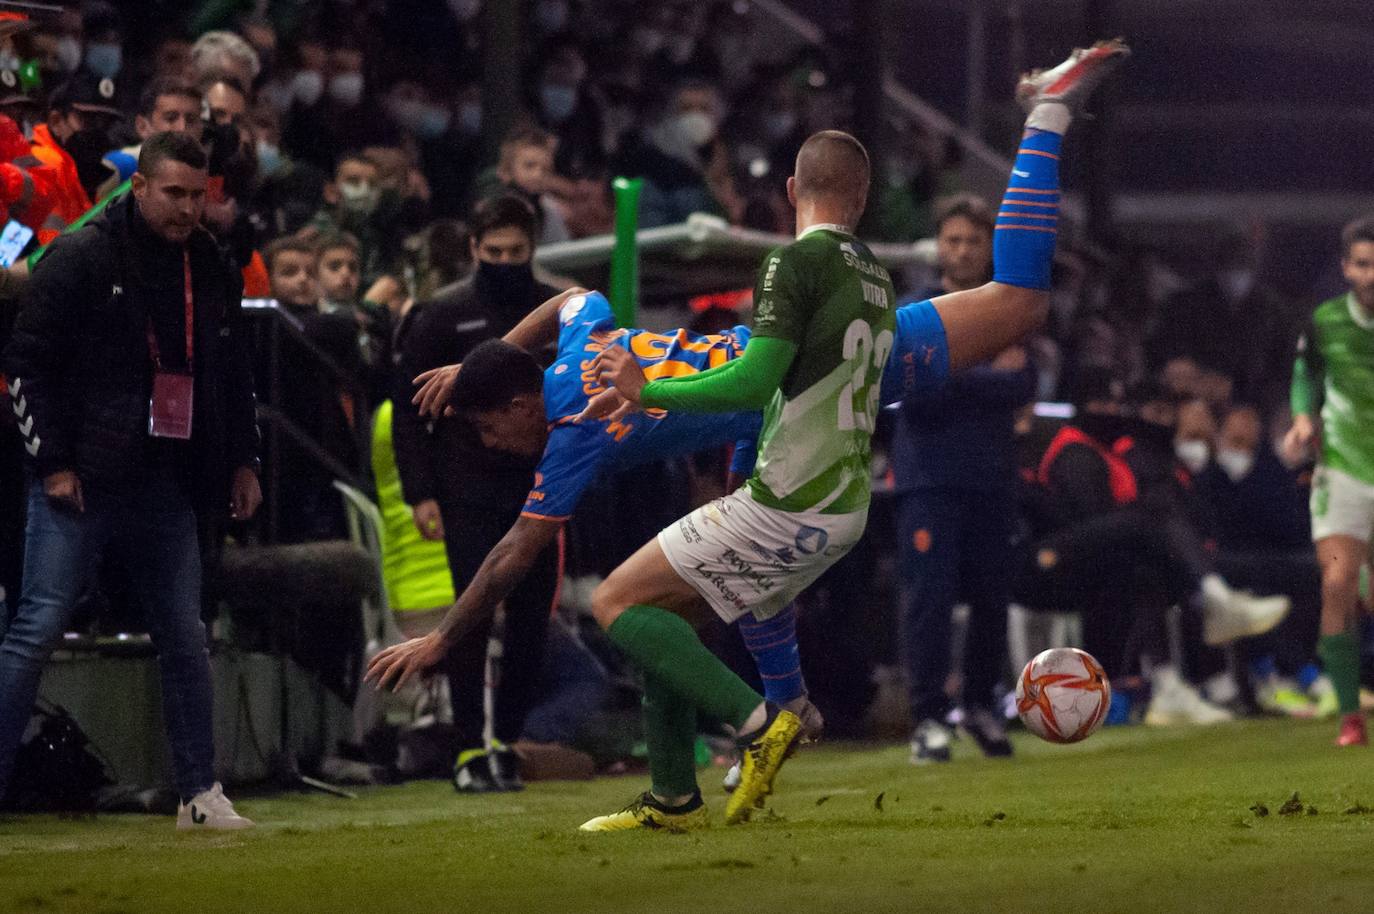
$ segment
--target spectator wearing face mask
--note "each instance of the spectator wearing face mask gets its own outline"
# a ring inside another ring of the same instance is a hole
[[[1167,298],[1147,349],[1154,369],[1181,360],[1190,360],[1204,374],[1224,376],[1235,382],[1230,395],[1256,404],[1267,415],[1283,401],[1289,377],[1290,355],[1297,335],[1289,305],[1259,279],[1255,252],[1249,240],[1237,236],[1225,240],[1215,255],[1218,269],[1200,282]]]
[[[466,81],[449,90],[436,90],[429,104],[450,115],[446,129],[436,137],[419,141],[418,148],[421,165],[429,181],[432,192],[430,214],[436,218],[454,218],[467,216],[474,185],[482,163],[481,137],[483,118],[480,86],[476,82]]]
[[[345,42],[327,49],[308,43],[299,48],[302,64],[293,81],[294,100],[284,134],[284,146],[294,157],[326,167],[345,151],[391,140],[394,132],[384,118],[374,116],[376,106],[367,94],[363,54],[355,45]]]
[[[1311,685],[1311,677],[1304,678],[1304,671],[1312,662],[1319,632],[1321,575],[1310,546],[1310,522],[1306,504],[1311,490],[1306,477],[1285,467],[1268,444],[1259,410],[1250,404],[1231,407],[1215,437],[1215,461],[1196,477],[1195,490],[1210,512],[1212,533],[1218,548],[1216,563],[1219,572],[1231,583],[1260,593],[1282,593],[1292,600],[1293,611],[1280,627],[1250,646],[1257,702],[1267,711],[1311,715],[1311,702],[1293,687],[1297,679],[1303,687]]]
[[[456,591],[468,586],[484,556],[517,519],[533,481],[534,461],[484,448],[475,429],[461,416],[443,417],[427,423],[412,402],[414,377],[422,372],[460,361],[479,343],[505,334],[538,305],[559,291],[536,280],[531,268],[535,235],[535,211],[522,196],[505,194],[479,202],[471,216],[471,250],[478,267],[472,276],[439,290],[430,301],[415,304],[398,335],[399,366],[394,389],[393,439],[405,502],[412,506],[414,524],[425,539],[446,542]],[[486,636],[454,648],[448,669],[461,771],[475,757],[486,770],[485,756],[475,748],[483,745],[482,657]],[[557,579],[557,548],[551,547],[542,553],[535,569],[507,601],[508,611],[526,617],[531,613],[547,615]],[[456,781],[459,791],[495,789],[489,777],[475,781],[464,775]],[[538,670],[511,671],[522,679],[536,675]]]
[[[638,136],[630,139],[619,155],[619,173],[644,178],[644,185],[640,200],[641,226],[650,227],[681,223],[696,211],[730,216],[732,205],[738,202],[729,175],[724,146],[717,138],[723,105],[715,88],[708,83],[690,82],[678,87],[660,118]]]
[[[1195,479],[1207,469],[1211,462],[1213,442],[1217,430],[1215,418],[1209,405],[1203,400],[1195,398],[1182,404],[1178,410],[1174,441],[1175,457],[1190,479]]]
[[[104,95],[94,79],[84,74],[78,74],[56,90],[50,98],[46,120],[33,128],[32,154],[44,165],[59,175],[57,204],[48,224],[38,231],[39,240],[45,243],[60,233],[64,227],[80,218],[93,205],[81,173],[91,171],[91,163],[80,164],[73,155],[78,152],[86,159],[94,149],[94,173],[88,175],[94,188],[104,179],[105,167],[99,163],[110,147],[105,138],[106,126],[121,115],[111,101],[112,91]]]
[[[363,153],[349,153],[340,158],[334,170],[334,179],[324,187],[325,206],[312,221],[312,227],[326,235],[348,233],[359,240],[363,282],[370,283],[391,270],[399,255],[402,239],[395,226],[396,207],[389,207],[383,212],[378,212],[382,202],[381,171],[377,162]]]
[[[599,178],[604,175],[607,164],[607,151],[603,144],[604,120],[601,102],[593,93],[587,79],[588,67],[580,48],[573,43],[561,42],[550,46],[532,92],[532,105],[538,124],[556,137],[554,173],[566,179]]]

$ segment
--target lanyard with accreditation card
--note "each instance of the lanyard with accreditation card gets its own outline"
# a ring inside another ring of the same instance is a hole
[[[194,310],[189,253],[183,248],[186,366],[184,371],[164,370],[151,316],[147,320],[147,337],[150,355],[154,365],[153,387],[150,402],[148,430],[150,436],[185,440],[191,437],[193,409],[193,377],[192,370],[194,327]]]

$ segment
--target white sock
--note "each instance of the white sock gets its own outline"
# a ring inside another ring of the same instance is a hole
[[[658,803],[666,808],[673,808],[685,805],[693,798],[693,795],[687,795],[665,796],[651,791],[651,794]]]
[[[1040,102],[1034,106],[1027,119],[1025,126],[1029,128],[1051,132],[1061,135],[1065,134],[1072,120],[1072,115],[1069,108],[1065,104],[1058,102]]]

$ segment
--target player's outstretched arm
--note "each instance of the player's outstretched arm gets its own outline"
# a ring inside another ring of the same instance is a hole
[[[434,632],[385,649],[376,655],[368,666],[366,680],[377,688],[398,690],[410,682],[424,676],[444,659],[450,649],[474,625],[492,615],[497,607],[518,585],[541,552],[556,536],[561,523],[522,516],[493,548],[479,568],[473,580],[450,609]]]
[[[764,409],[779,388],[797,352],[797,346],[790,341],[769,337],[753,336],[742,355],[719,366],[694,374],[648,381],[634,356],[622,347],[607,347],[593,361],[592,369],[603,382],[615,388],[624,399],[647,408],[710,413],[743,412]]]
[[[569,298],[588,291],[579,287],[572,287],[547,300],[532,311],[504,336],[504,340],[532,352],[556,342],[558,335],[558,314],[562,306]],[[419,387],[412,399],[421,416],[437,417],[445,411],[457,376],[461,369],[461,362],[430,369],[415,377],[412,382]]]

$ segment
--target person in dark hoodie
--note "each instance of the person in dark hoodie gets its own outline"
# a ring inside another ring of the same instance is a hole
[[[522,197],[507,193],[479,202],[471,216],[471,249],[477,268],[471,276],[437,291],[431,301],[416,304],[398,334],[399,368],[394,396],[393,437],[404,496],[422,537],[446,543],[455,591],[463,592],[486,556],[516,520],[533,485],[536,457],[523,457],[486,449],[468,421],[459,415],[426,421],[414,406],[412,379],[426,371],[463,360],[479,342],[504,335],[537,306],[560,291],[537,281],[531,271],[537,224],[534,208]],[[450,651],[447,667],[457,739],[454,784],[460,792],[483,792],[519,786],[513,753],[499,751],[490,758],[484,750],[483,670],[489,625],[476,628]],[[561,549],[557,540],[541,551],[524,580],[506,600],[506,639],[520,639],[542,631],[556,592]],[[518,677],[538,677],[540,670],[510,666],[504,673],[503,688],[519,689]]]

